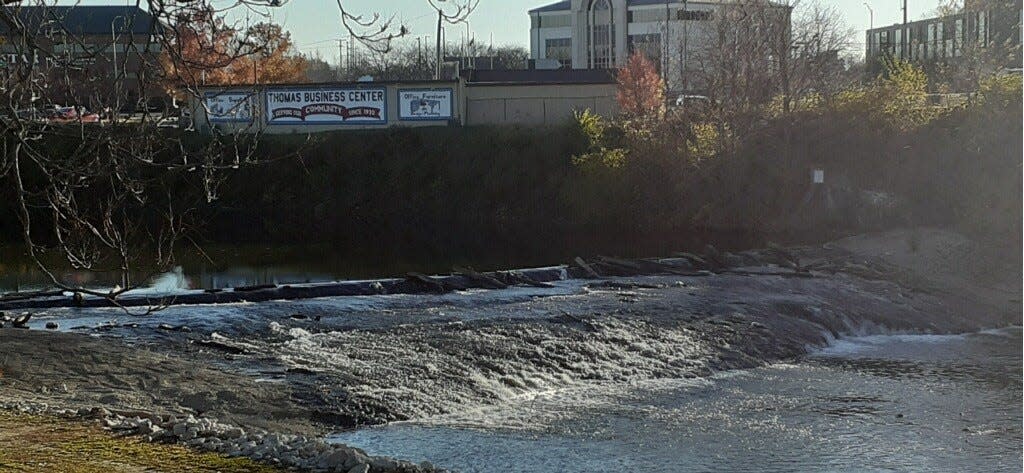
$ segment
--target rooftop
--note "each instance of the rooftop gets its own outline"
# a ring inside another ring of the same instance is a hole
[[[571,9],[571,0],[565,0],[531,9],[528,13],[535,13],[559,11],[567,11]],[[665,5],[666,0],[627,0],[628,6]],[[722,4],[733,3],[738,0],[688,0],[692,4]],[[683,0],[668,0],[669,3],[674,3],[678,4],[683,3]]]
[[[34,29],[47,24],[59,25],[71,35],[109,35],[113,32],[146,35],[155,30],[157,19],[144,10],[135,6],[89,5],[76,5],[74,6],[23,6],[7,7],[15,10],[17,16],[30,28]],[[8,31],[7,26],[0,26],[0,31]]]

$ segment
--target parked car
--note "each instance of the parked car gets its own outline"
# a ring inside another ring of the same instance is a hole
[[[72,106],[70,107],[61,107],[45,110],[46,122],[55,124],[84,123],[100,123],[100,115],[89,111],[83,107],[78,107]]]
[[[159,128],[179,128],[182,122],[181,117],[177,116],[172,116],[163,118],[158,121],[156,126]]]

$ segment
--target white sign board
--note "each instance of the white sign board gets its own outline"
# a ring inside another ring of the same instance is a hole
[[[290,88],[288,89],[270,89],[266,91],[267,113],[267,124],[274,125],[367,124],[383,124],[387,123],[386,112],[386,88]]]
[[[253,115],[252,110],[253,100],[253,94],[245,92],[222,92],[218,93],[210,92],[205,94],[204,99],[204,104],[207,114],[208,120],[215,123],[220,122],[251,122]]]
[[[812,175],[812,182],[815,184],[820,184],[824,183],[824,170],[818,169],[814,169]]]
[[[399,119],[404,120],[450,120],[453,116],[453,93],[452,89],[399,89],[398,93],[399,101]]]

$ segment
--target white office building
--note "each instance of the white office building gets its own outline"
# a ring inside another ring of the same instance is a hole
[[[530,10],[531,24],[531,56],[538,68],[603,69],[622,67],[631,53],[639,49],[653,59],[664,74],[670,90],[680,91],[695,88],[684,78],[700,63],[697,59],[709,33],[709,26],[717,9],[736,2],[728,0],[565,0]],[[776,6],[787,11],[782,17],[788,19],[788,7]]]

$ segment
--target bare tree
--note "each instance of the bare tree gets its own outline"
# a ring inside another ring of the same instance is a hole
[[[702,28],[701,46],[694,56],[699,65],[698,74],[701,83],[723,111],[739,124],[758,116],[763,107],[775,101],[785,114],[793,110],[794,102],[812,94],[826,100],[848,84],[844,54],[850,48],[853,30],[847,26],[836,9],[817,2],[770,2],[762,0],[740,0],[731,3],[719,5],[707,25]]]
[[[203,83],[243,59],[264,52],[268,47],[247,28],[221,20],[229,9],[243,9],[265,18],[282,0],[238,0],[228,3],[211,0],[135,0],[135,13],[111,20],[110,35],[86,35],[63,21],[77,6],[56,6],[52,0],[0,0],[0,33],[6,58],[13,58],[0,82],[0,183],[0,192],[15,206],[26,251],[41,272],[59,289],[114,300],[174,264],[176,247],[191,240],[198,224],[197,205],[217,198],[219,185],[234,169],[261,161],[254,152],[259,134],[218,134],[201,138],[155,126],[156,103],[177,98],[203,103]],[[376,15],[365,17],[351,13],[346,2],[338,1],[344,27],[367,46],[383,49],[408,30]],[[112,272],[119,275],[117,287],[100,290],[62,279],[59,269],[68,265],[75,269]],[[425,0],[453,22],[470,13],[475,2]],[[197,37],[189,52],[182,48],[186,34]],[[173,83],[174,97],[167,97],[168,83]]]

